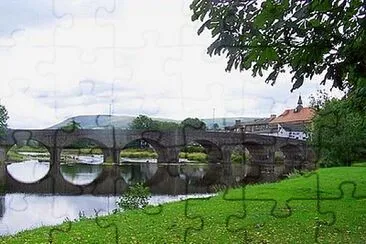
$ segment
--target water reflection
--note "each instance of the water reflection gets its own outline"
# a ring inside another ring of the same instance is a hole
[[[96,156],[77,156],[77,160],[81,163],[62,164],[56,173],[48,162],[40,162],[36,159],[7,165],[7,172],[12,176],[6,178],[6,194],[0,197],[0,235],[12,234],[24,229],[32,228],[44,225],[51,225],[58,224],[64,221],[67,216],[70,220],[78,218],[80,211],[87,216],[93,216],[96,210],[104,214],[110,213],[116,207],[115,202],[118,196],[130,185],[141,182],[148,186],[152,194],[151,203],[159,203],[176,200],[195,194],[205,194],[215,192],[216,187],[231,185],[241,181],[245,178],[245,165],[201,164],[184,163],[174,164],[163,164],[153,163],[151,159],[142,159],[132,162],[125,162],[120,165],[104,165]],[[26,182],[31,184],[19,183]]]
[[[103,163],[103,155],[90,155],[92,156],[86,155],[82,155],[78,156],[74,156],[74,159],[80,162],[80,163],[89,164],[99,164]]]
[[[23,162],[13,163],[7,165],[7,172],[16,180],[20,182],[27,183],[33,183],[38,181],[46,176],[50,168],[50,163],[48,162],[40,162],[36,159],[31,159],[33,160],[28,160]]]
[[[65,180],[73,184],[78,185],[86,185],[92,183],[101,173],[103,169],[102,165],[86,164],[67,164],[65,165],[61,165],[60,169],[62,175]]]
[[[23,194],[6,194],[6,196],[0,196],[0,209],[3,210],[0,220],[0,235],[6,235],[13,234],[22,230],[29,229],[49,225],[54,225],[62,223],[65,219],[73,220],[78,219],[81,214],[88,217],[94,217],[97,210],[98,216],[112,213],[116,206],[117,197],[113,196],[109,196],[99,197],[90,195],[74,196],[47,196]],[[206,197],[209,195],[191,195],[189,196],[154,196],[150,199],[149,204],[155,205],[184,199],[192,197]]]

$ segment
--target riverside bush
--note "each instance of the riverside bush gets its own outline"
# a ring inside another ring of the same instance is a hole
[[[128,190],[124,193],[122,195],[116,202],[119,208],[119,209],[126,210],[137,209],[146,207],[148,204],[148,199],[149,201],[151,195],[148,187],[146,187],[141,183],[137,183],[136,185],[130,186]]]

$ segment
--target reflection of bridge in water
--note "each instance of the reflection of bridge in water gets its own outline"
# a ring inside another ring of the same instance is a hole
[[[244,165],[236,165],[212,164],[201,166],[194,165],[158,164],[144,164],[115,165],[81,165],[85,167],[98,167],[96,177],[88,183],[82,185],[74,184],[66,176],[62,169],[65,165],[61,165],[61,171],[57,173],[53,174],[49,172],[39,180],[31,183],[24,183],[17,180],[10,174],[6,173],[5,177],[6,187],[6,192],[11,193],[25,193],[48,194],[73,195],[91,194],[94,195],[119,195],[126,190],[128,186],[140,182],[142,182],[150,188],[151,193],[161,195],[167,194],[172,195],[177,195],[195,193],[204,193],[211,192],[215,186],[232,185],[235,181],[244,180]],[[80,166],[76,164],[70,167],[75,167]],[[89,169],[85,171],[93,171]]]
[[[205,174],[206,178],[199,183],[206,187],[209,184],[232,184],[232,176],[239,172],[233,172],[231,161],[231,155],[235,148],[246,149],[250,155],[250,160],[243,166],[244,170],[240,172],[242,178],[252,177],[262,181],[271,181],[296,168],[313,168],[313,154],[304,141],[278,137],[230,132],[215,132],[190,129],[163,131],[144,131],[109,129],[87,130],[82,129],[73,131],[53,130],[8,130],[7,137],[0,140],[0,160],[5,161],[7,152],[15,143],[30,140],[36,141],[46,147],[50,154],[50,169],[46,176],[34,183],[26,184],[17,181],[6,172],[6,167],[2,163],[1,178],[9,192],[59,193],[64,194],[117,194],[124,191],[128,185],[121,175],[120,160],[120,152],[129,143],[138,140],[144,140],[153,146],[158,155],[158,165],[167,164],[163,167],[159,167],[155,173],[146,183],[152,189],[158,185],[162,185],[187,188],[186,182],[192,178],[193,174],[179,172],[179,161],[178,154],[183,147],[191,143],[197,143],[203,146],[208,156],[209,165],[208,170]],[[111,161],[115,164],[111,166],[104,166],[102,172],[94,181],[87,185],[77,186],[65,181],[60,172],[60,159],[62,149],[81,139],[88,139],[94,142],[102,149],[105,161]],[[277,165],[275,161],[275,151],[283,152],[284,158],[283,165]]]

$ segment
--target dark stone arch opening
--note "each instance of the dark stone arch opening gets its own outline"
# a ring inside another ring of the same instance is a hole
[[[251,159],[251,155],[249,151],[245,146],[246,145],[243,144],[239,145],[233,146],[230,159],[231,163],[236,164],[247,164],[249,163]]]
[[[122,164],[123,162],[123,167],[121,167],[121,176],[129,185],[134,184],[140,182],[145,182],[152,178],[156,174],[158,167],[159,158],[163,153],[162,151],[163,147],[157,142],[153,140],[144,138],[139,138],[129,142],[122,148],[120,154]]]
[[[254,142],[247,142],[243,144],[243,146],[248,152],[249,156],[249,158],[245,165],[245,178],[244,182],[249,183],[258,182],[262,176],[262,167],[267,163],[268,163],[269,156],[267,151],[264,145]]]
[[[162,147],[156,141],[148,139],[144,139],[140,138],[142,139],[136,139],[127,143],[121,150],[120,152],[121,162],[126,163],[134,163],[140,162],[153,163],[157,163],[159,155],[160,152]]]
[[[201,150],[201,152],[197,152],[201,154],[201,155],[198,154],[197,160],[191,160],[193,161],[197,161],[203,163],[207,163],[211,164],[222,163],[224,158],[223,153],[220,147],[214,143],[208,140],[204,140],[200,139],[201,140],[194,140],[190,142],[188,142],[186,146],[180,149],[180,153],[181,152],[185,153],[184,150],[188,150],[189,146],[193,146]]]
[[[248,142],[243,145],[248,152],[250,160],[247,161],[251,164],[256,164],[260,163],[265,162],[267,161],[269,156],[267,151],[265,147],[261,144]]]
[[[91,138],[84,137],[82,138],[77,138],[60,150],[59,161],[60,167],[59,171],[64,180],[74,185],[89,185],[102,175],[103,169],[102,163],[106,161],[105,154],[106,146],[96,140]]]
[[[50,161],[51,156],[50,152],[50,148],[46,147],[43,143],[37,140],[33,139],[27,139],[18,141],[10,147],[10,145],[5,148],[6,153],[5,162],[6,171],[11,178],[18,182],[24,183],[28,184],[37,182],[43,179],[47,176],[50,171],[51,166]]]
[[[106,145],[94,139],[86,137],[78,138],[74,140],[70,143],[62,148],[60,155],[61,164],[71,164],[75,163],[94,164],[100,164],[106,161],[105,154],[105,150],[108,149]]]
[[[179,162],[186,163],[207,163],[208,161],[207,149],[199,143],[197,142],[191,142],[186,145],[180,149],[179,156]]]
[[[304,152],[300,146],[289,144],[283,145],[285,146],[280,147],[280,151],[283,153],[284,173],[289,173],[294,170],[300,170],[302,169],[305,162]]]

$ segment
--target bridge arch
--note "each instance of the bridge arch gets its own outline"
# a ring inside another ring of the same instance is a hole
[[[156,154],[157,162],[160,163],[169,163],[176,162],[178,159],[178,155],[175,150],[171,150],[175,148],[163,146],[159,141],[149,138],[143,136],[139,136],[139,137],[134,138],[126,143],[121,149],[122,150],[128,149],[128,145],[139,143],[142,144],[147,144],[157,155]]]
[[[11,144],[7,145],[5,151],[5,164],[6,173],[7,177],[17,182],[26,184],[30,184],[41,181],[47,177],[50,171],[51,167],[50,163],[51,159],[50,155],[50,148],[43,144],[43,142],[33,139],[21,140],[18,136],[18,140],[14,140]],[[32,174],[23,175],[24,167],[29,167]],[[43,158],[40,160],[32,158],[35,156],[41,157]]]
[[[86,161],[83,163],[94,164],[99,164],[106,161],[106,160],[109,155],[108,153],[109,151],[108,147],[102,142],[98,140],[93,137],[89,137],[84,135],[79,137],[74,137],[62,146],[58,151],[59,155],[57,157],[60,161],[64,161],[66,163],[70,162],[74,163],[79,161],[77,160]],[[71,155],[65,153],[65,150],[73,150]]]
[[[148,162],[154,162],[158,157],[160,151],[161,151],[162,147],[157,141],[149,139],[143,138],[135,138],[137,139],[132,139],[126,144],[121,148],[121,150],[120,155],[122,159],[123,157],[130,158],[134,158],[133,154],[138,153],[139,158],[143,150],[143,152],[142,156],[147,159],[151,159],[153,160],[148,160]],[[130,156],[132,153],[132,157]],[[132,148],[132,151],[128,151],[131,150]]]
[[[222,163],[224,158],[223,152],[221,147],[215,143],[209,140],[205,139],[192,139],[188,141],[187,142],[184,146],[195,144],[198,144],[204,148],[204,151],[207,155],[207,159],[208,163]],[[182,148],[179,149],[182,150]]]
[[[284,157],[284,164],[285,170],[284,168],[284,173],[288,173],[294,169],[298,169],[298,170],[302,169],[305,163],[306,157],[306,151],[304,150],[304,146],[289,143],[284,145],[283,145],[278,149],[283,153]]]

